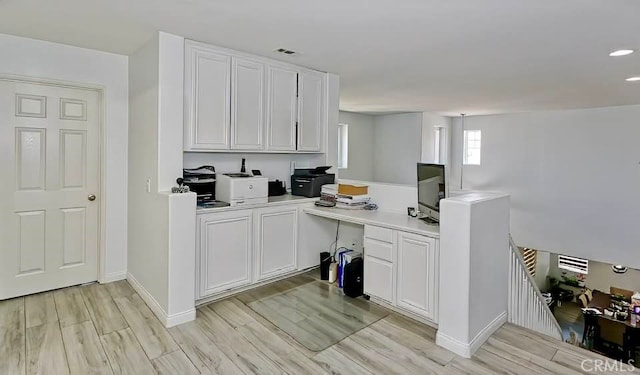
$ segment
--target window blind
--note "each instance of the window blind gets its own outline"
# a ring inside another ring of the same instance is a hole
[[[588,260],[580,258],[570,256],[562,255],[558,255],[558,268],[578,273],[584,274],[588,274]]]

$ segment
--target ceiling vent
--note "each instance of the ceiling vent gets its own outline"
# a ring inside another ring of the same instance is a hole
[[[274,52],[283,53],[281,54],[291,55],[298,54],[297,52],[283,48],[279,48],[279,49],[274,50]]]

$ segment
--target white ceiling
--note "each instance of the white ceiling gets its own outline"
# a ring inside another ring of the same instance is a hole
[[[158,30],[336,73],[341,76],[341,110],[366,112],[430,111],[450,115],[461,113],[476,114],[640,104],[640,82],[625,82],[625,78],[640,74],[640,52],[627,57],[609,58],[608,52],[622,47],[640,49],[640,0],[275,0],[0,0],[0,32],[124,54],[131,54]],[[278,56],[271,51],[279,46],[301,52],[300,56]]]

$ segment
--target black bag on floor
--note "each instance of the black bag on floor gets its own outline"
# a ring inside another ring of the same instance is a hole
[[[356,258],[346,265],[344,269],[344,281],[343,290],[345,294],[350,297],[355,298],[363,295],[363,258]]]

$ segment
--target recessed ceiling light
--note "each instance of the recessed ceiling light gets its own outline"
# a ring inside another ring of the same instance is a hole
[[[614,57],[625,56],[633,53],[636,51],[629,49],[620,49],[622,50],[617,50],[610,53],[609,56]]]
[[[632,82],[639,81],[640,81],[640,76],[634,76],[636,77],[631,77],[626,79],[626,81]]]

